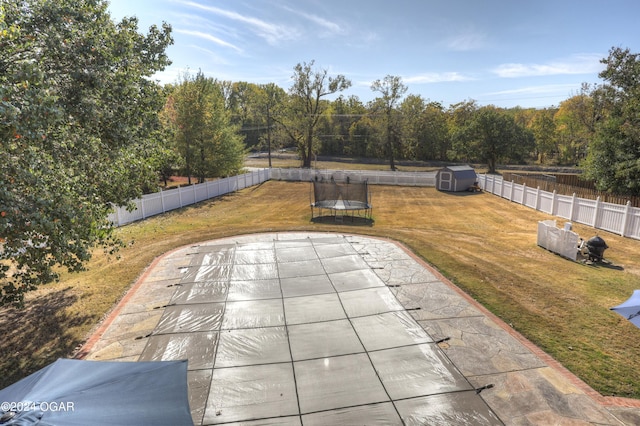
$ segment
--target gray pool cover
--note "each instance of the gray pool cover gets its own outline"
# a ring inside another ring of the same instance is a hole
[[[139,357],[140,361],[188,359],[191,410],[196,424],[206,425],[239,422],[243,424],[312,425],[462,424],[477,425],[502,424],[473,387],[396,297],[394,290],[399,285],[438,280],[393,244],[370,245],[367,238],[325,234],[296,235],[278,234],[280,238],[269,240],[237,238],[192,247],[189,252],[190,264],[183,267],[175,291]],[[381,256],[408,264],[403,273],[377,264]],[[371,256],[370,251],[391,246],[388,252]]]

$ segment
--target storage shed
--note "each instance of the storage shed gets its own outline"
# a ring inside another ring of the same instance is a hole
[[[472,167],[465,165],[461,166],[448,166],[439,170],[436,175],[436,189],[443,191],[449,191],[456,192],[469,190],[477,181],[477,176],[475,171]]]

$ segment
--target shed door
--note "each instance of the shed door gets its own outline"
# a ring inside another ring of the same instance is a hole
[[[441,171],[440,176],[440,181],[439,190],[450,191],[452,190],[453,178],[453,173],[449,171]]]

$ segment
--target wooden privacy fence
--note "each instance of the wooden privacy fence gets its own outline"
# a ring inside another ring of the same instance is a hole
[[[501,176],[484,174],[479,176],[479,184],[483,190],[531,208],[578,223],[615,233],[625,237],[640,239],[640,208],[633,207],[629,201],[622,205],[603,201],[599,197],[594,200],[581,198],[575,194],[569,195],[559,194],[555,191],[551,192],[545,191],[538,186],[534,188],[526,185],[504,180]]]
[[[505,172],[502,177],[506,181],[512,181],[518,184],[523,184],[529,187],[540,187],[542,190],[550,192],[556,191],[558,194],[571,195],[575,193],[578,197],[582,198],[595,200],[599,197],[601,201],[608,202],[615,204],[625,204],[630,201],[632,207],[640,207],[640,197],[615,195],[604,191],[596,190],[593,181],[581,180],[578,175],[528,174],[509,172]]]

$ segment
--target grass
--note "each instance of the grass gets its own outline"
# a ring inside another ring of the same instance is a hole
[[[28,296],[27,309],[20,311],[10,308],[0,308],[0,329],[4,338],[0,354],[0,389],[61,357],[71,356],[154,258],[172,249],[200,241],[247,233],[282,231],[332,231],[386,237],[403,243],[473,297],[560,362],[596,390],[606,395],[640,398],[640,330],[608,309],[627,299],[640,284],[640,242],[600,231],[610,248],[604,254],[616,267],[590,266],[564,259],[536,245],[537,221],[552,217],[489,194],[481,193],[456,194],[439,192],[432,188],[372,186],[375,224],[371,226],[310,222],[309,183],[270,182],[121,228],[116,232],[128,244],[116,259],[97,251],[86,272],[63,276],[59,283],[43,287]],[[596,235],[595,230],[577,224],[574,228],[584,239]]]

